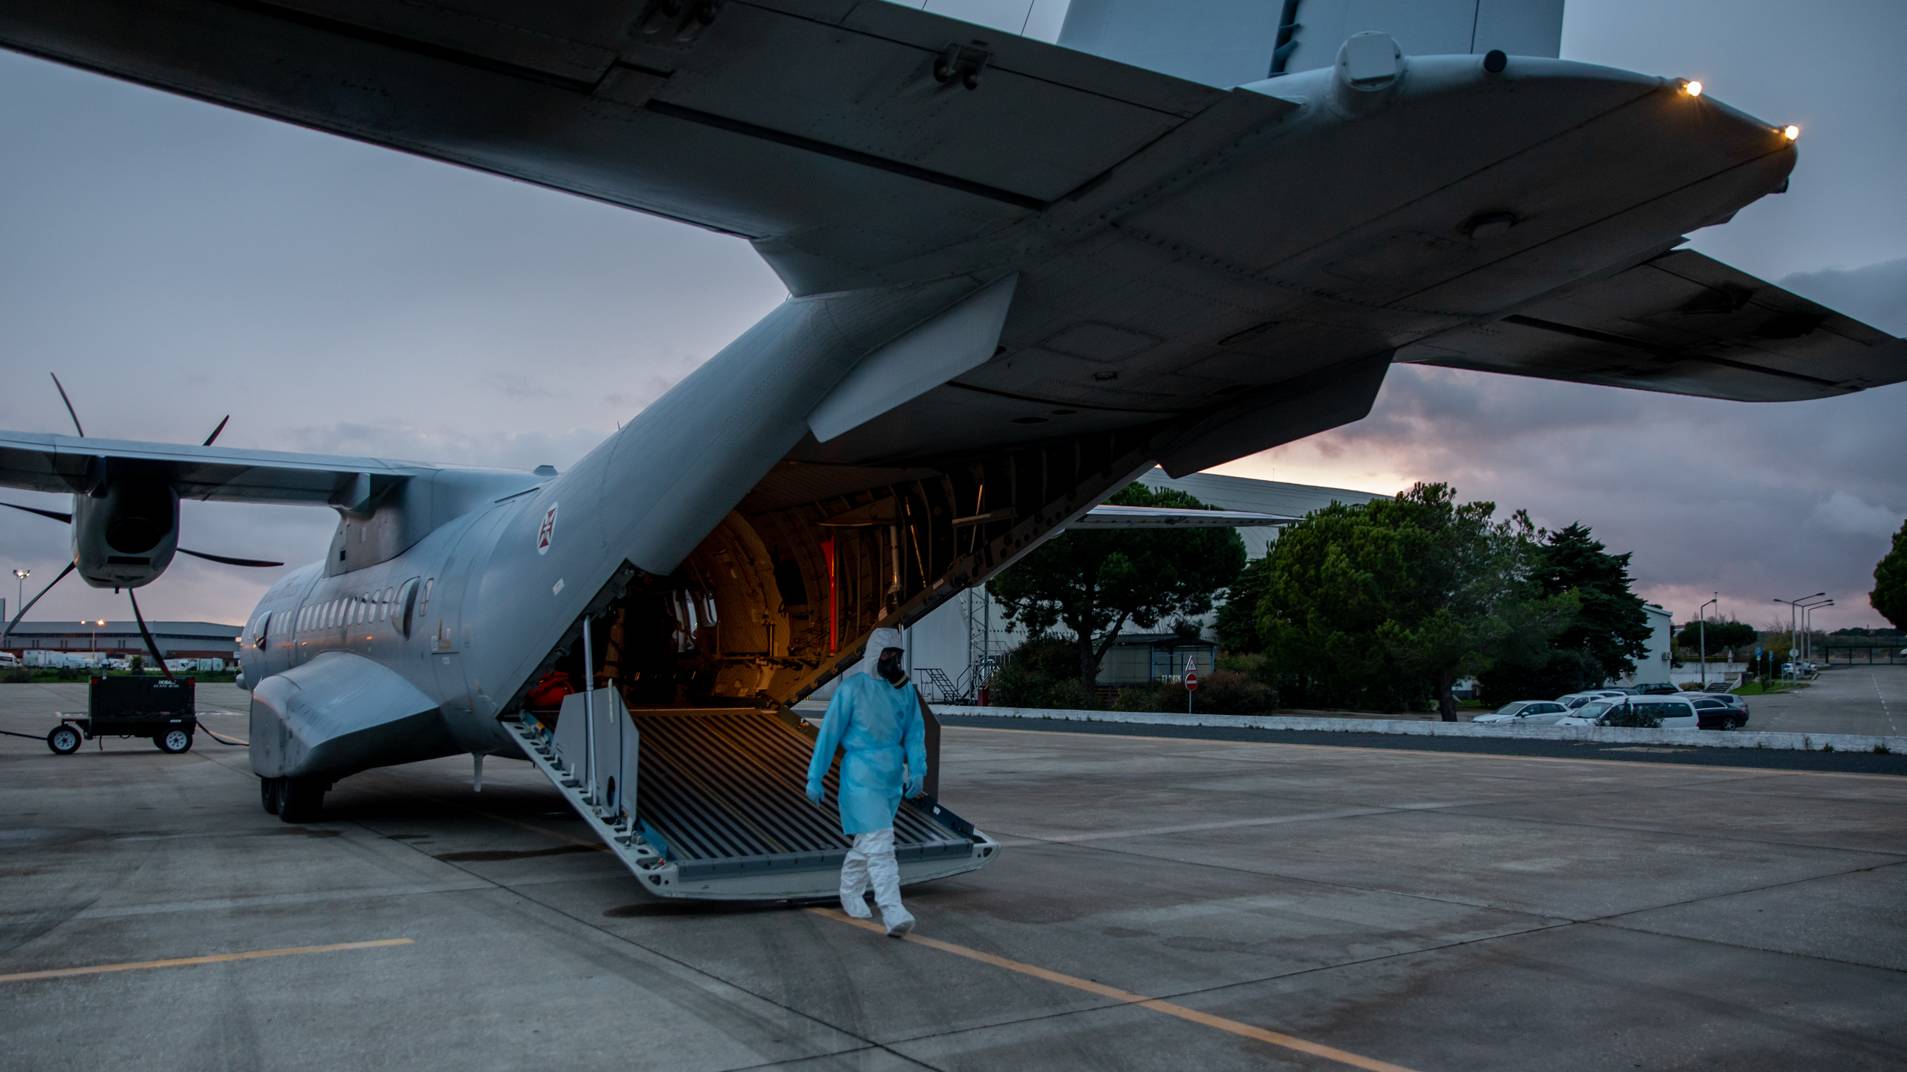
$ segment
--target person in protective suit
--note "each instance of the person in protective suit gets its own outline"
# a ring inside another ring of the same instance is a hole
[[[903,795],[917,798],[924,790],[927,774],[923,721],[916,692],[902,668],[902,637],[897,629],[875,629],[857,670],[846,675],[830,700],[817,737],[807,779],[806,796],[818,806],[824,801],[823,781],[838,748],[842,749],[838,801],[842,830],[854,840],[841,870],[840,899],[843,910],[855,918],[871,918],[864,896],[871,886],[889,936],[899,937],[912,930],[915,920],[901,902],[899,870],[894,851],[894,818]]]

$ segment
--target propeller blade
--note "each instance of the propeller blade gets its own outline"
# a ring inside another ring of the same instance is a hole
[[[173,675],[160,652],[155,640],[148,628],[139,607],[134,590],[129,588],[127,594],[138,626],[146,647],[154,662],[167,680],[173,680]]]
[[[179,553],[206,560],[223,564],[242,567],[269,568],[285,565],[281,562],[240,558],[196,551],[184,548],[177,548]]]
[[[5,640],[33,606],[67,576],[77,568],[74,562],[68,562],[63,570],[34,597],[23,606],[15,617],[0,630],[0,647],[4,646]]]
[[[83,438],[85,434],[70,399],[65,391],[56,374],[49,372],[75,426],[78,435]]]
[[[202,445],[207,446],[211,446],[225,428],[231,416],[228,414],[221,420]]]
[[[0,502],[0,506],[4,506],[34,514],[53,520],[70,524],[72,520],[72,514],[48,510],[17,504],[5,502]]]

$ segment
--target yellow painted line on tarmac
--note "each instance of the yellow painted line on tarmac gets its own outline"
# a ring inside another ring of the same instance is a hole
[[[291,947],[190,957],[0,974],[0,984],[143,970],[183,967],[292,956],[410,945],[415,941],[410,938],[388,938],[382,939],[314,946]]]
[[[957,944],[912,933],[901,940],[1012,972],[1099,996],[1122,1004],[1137,1006],[1222,1032],[1372,1072],[1415,1072],[1407,1067],[1364,1056],[1310,1040],[1211,1014],[1159,999]],[[875,922],[854,919],[839,911],[826,908],[808,908],[809,913],[885,936],[884,928]]]

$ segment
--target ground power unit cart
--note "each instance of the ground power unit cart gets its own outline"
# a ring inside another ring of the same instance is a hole
[[[88,695],[88,712],[83,716],[60,714],[59,723],[45,736],[49,748],[57,754],[66,755],[77,751],[83,741],[112,736],[150,739],[158,749],[172,755],[190,750],[197,729],[195,679],[133,676],[129,677],[92,677]]]

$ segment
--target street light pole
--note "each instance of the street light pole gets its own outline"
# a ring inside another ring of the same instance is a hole
[[[1832,604],[1833,600],[1829,598],[1817,603],[1812,601],[1825,594],[1819,594],[1801,601],[1800,608],[1802,615],[1803,654],[1801,659],[1805,662],[1812,662],[1811,626],[1808,613],[1813,609]]]
[[[23,594],[24,580],[31,576],[31,569],[16,568],[12,571],[17,581],[16,604],[17,608],[23,606]],[[16,608],[15,616],[19,615],[20,611]]]
[[[1829,599],[1824,602],[1802,606],[1803,634],[1805,638],[1804,653],[1804,659],[1812,661],[1812,633],[1811,614],[1813,610],[1836,605],[1834,600]]]
[[[1790,648],[1791,653],[1788,657],[1790,661],[1790,677],[1794,676],[1793,661],[1799,657],[1798,633],[1798,612],[1800,605],[1824,596],[1826,592],[1820,592],[1790,600],[1776,597],[1771,601],[1789,605],[1791,609]]]
[[[1712,599],[1698,607],[1698,629],[1701,669],[1701,691],[1706,692],[1708,688],[1706,672],[1705,617],[1704,613],[1706,606],[1718,604],[1719,595],[1717,591]]]

